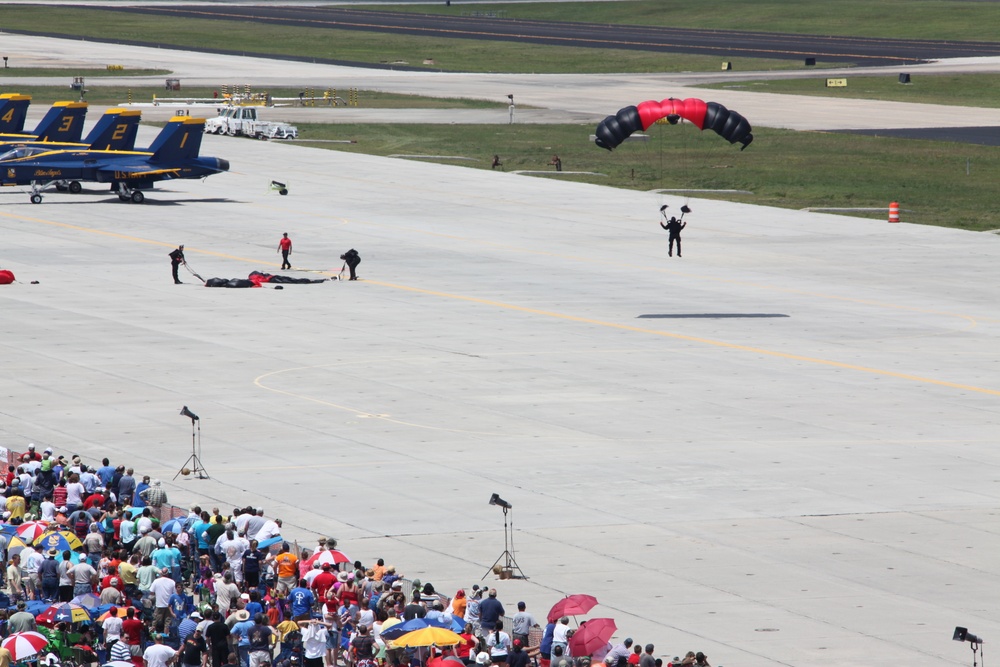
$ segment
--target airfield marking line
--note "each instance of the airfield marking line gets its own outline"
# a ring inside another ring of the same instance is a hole
[[[540,315],[551,318],[632,332],[649,334],[679,340],[785,359],[850,370],[933,385],[958,389],[991,395],[1000,396],[1000,390],[992,389],[920,376],[814,357],[783,352],[712,339],[600,320],[486,299],[366,279],[365,283],[398,290],[485,305],[528,314]]]
[[[962,330],[968,330],[978,326],[978,320],[974,316],[863,299],[821,293],[705,275],[692,274],[655,266],[647,266],[618,263],[624,268],[661,273],[682,277],[750,287],[754,288],[804,296],[868,305],[882,308],[958,318],[967,321],[967,326]],[[591,258],[550,252],[527,247],[522,247],[439,232],[410,228],[402,228],[411,233],[455,240],[523,253],[569,260],[593,265],[595,260]],[[354,223],[394,230],[398,232],[400,228],[380,223],[366,221]],[[344,224],[352,224],[351,220],[347,218],[340,218]],[[978,318],[987,321],[994,321],[990,318]]]
[[[562,320],[648,334],[727,349],[731,349],[773,357],[862,372],[870,374],[991,395],[1000,396],[1000,390],[992,389],[842,362],[760,348],[711,339],[588,318],[474,297],[366,279],[365,283],[398,290],[485,305]],[[108,231],[92,229],[77,225],[6,213],[0,213],[4,217],[25,220],[142,243],[170,247],[175,244]],[[196,253],[256,264],[268,264],[273,266],[276,262],[267,262],[219,252],[191,249]],[[306,397],[310,400],[345,410],[349,408]],[[296,395],[278,390],[273,390],[292,396]],[[419,426],[398,421],[402,425]],[[357,413],[366,414],[364,410]]]

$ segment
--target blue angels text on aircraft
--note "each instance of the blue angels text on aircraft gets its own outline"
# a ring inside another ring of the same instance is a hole
[[[0,156],[0,185],[28,185],[32,186],[31,203],[42,202],[41,191],[65,182],[89,182],[108,183],[122,201],[144,202],[143,190],[152,189],[155,182],[164,180],[201,178],[229,170],[228,160],[199,156],[205,120],[176,115],[168,123],[150,147],[144,151],[124,151],[81,149],[55,149],[41,145],[15,147]]]

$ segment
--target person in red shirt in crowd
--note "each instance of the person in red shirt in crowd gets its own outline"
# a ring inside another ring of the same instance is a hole
[[[20,455],[20,460],[25,461],[42,461],[42,456],[36,450],[34,443],[30,443],[28,446],[28,451],[27,451]]]
[[[633,652],[628,658],[628,665],[638,665],[642,654],[642,645],[637,642],[633,648]]]
[[[332,566],[328,563],[323,563],[321,573],[314,577],[311,587],[317,599],[320,600],[324,599],[328,590],[333,586],[337,579],[332,572]]]
[[[463,632],[459,636],[463,639],[462,643],[457,646],[457,656],[464,661],[475,658],[474,650],[478,647],[478,639],[475,634],[473,625],[470,623],[465,625]]]
[[[102,508],[106,499],[102,487],[97,487],[93,493],[84,500],[83,507],[88,510],[94,507]]]
[[[113,566],[109,564],[108,571],[108,575],[103,578],[101,582],[101,589],[107,588],[112,586],[114,581],[114,587],[120,592],[124,593],[124,585],[117,573],[117,565]]]
[[[122,636],[125,642],[131,646],[141,646],[143,628],[143,624],[141,620],[135,616],[135,607],[128,607],[126,618],[123,621],[122,632]]]
[[[67,491],[65,478],[60,478],[59,481],[53,490],[53,498],[52,502],[59,508],[66,506],[67,502]]]

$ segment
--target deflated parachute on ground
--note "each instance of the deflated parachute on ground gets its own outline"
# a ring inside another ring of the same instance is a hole
[[[265,283],[269,283],[276,284],[280,283],[289,284],[314,284],[326,282],[326,279],[293,278],[289,276],[269,274],[262,272],[254,271],[249,274],[248,279],[237,279],[211,278],[204,282],[207,287],[242,288],[251,288],[260,287]]]
[[[629,106],[622,109],[615,115],[606,117],[597,127],[595,144],[608,150],[612,150],[623,142],[636,131],[648,129],[653,123],[662,118],[666,118],[670,124],[677,124],[681,118],[687,120],[702,130],[711,129],[731,143],[742,143],[742,150],[753,141],[752,129],[748,121],[740,114],[714,102],[707,102],[694,98],[681,100],[670,98],[660,101],[645,101],[636,106]]]

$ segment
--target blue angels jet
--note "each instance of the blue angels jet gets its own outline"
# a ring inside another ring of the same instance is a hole
[[[83,181],[110,184],[112,191],[117,191],[120,200],[142,203],[145,198],[142,190],[152,189],[155,182],[164,180],[201,178],[229,170],[229,162],[223,159],[199,156],[205,120],[183,116],[173,116],[149,148],[144,151],[124,151],[81,149],[58,149],[41,145],[14,147],[0,155],[0,186],[28,185],[32,187],[31,202],[37,204],[42,202],[41,190],[66,182]]]
[[[0,133],[22,133],[26,119],[27,110],[31,100],[30,96],[17,93],[0,94]]]
[[[46,150],[69,149],[118,150],[130,151],[134,149],[142,111],[113,108],[107,110],[88,135],[81,143],[57,142],[19,139],[15,141],[9,141],[9,136],[0,135],[0,153],[5,153],[17,147],[38,147]],[[75,194],[83,191],[79,181],[64,182],[54,184],[59,191],[69,191]]]
[[[74,102],[64,101],[54,103],[32,133],[13,132],[0,134],[0,142],[41,141],[79,143],[82,137],[84,123],[88,106],[86,102]],[[25,111],[28,105],[24,103]]]

